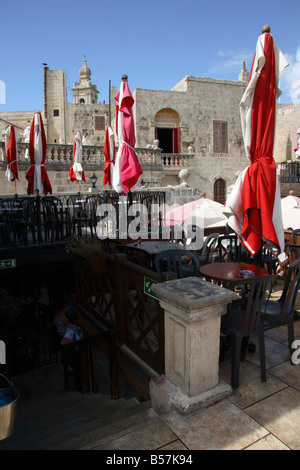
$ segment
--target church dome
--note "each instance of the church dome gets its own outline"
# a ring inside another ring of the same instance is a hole
[[[80,77],[81,78],[91,79],[90,78],[91,74],[91,70],[87,67],[87,62],[86,58],[84,58],[84,62],[82,67],[81,67],[79,71]]]

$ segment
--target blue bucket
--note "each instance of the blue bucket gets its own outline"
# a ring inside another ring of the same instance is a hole
[[[12,387],[8,388],[1,388],[0,391],[0,441],[10,436],[14,432],[17,403],[19,397],[19,393]]]

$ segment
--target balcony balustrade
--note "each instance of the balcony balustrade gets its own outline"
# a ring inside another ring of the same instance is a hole
[[[135,150],[143,170],[154,169],[166,172],[171,169],[181,170],[181,168],[191,166],[191,160],[195,156],[192,154],[178,154],[162,153],[160,148],[135,148]],[[69,144],[51,144],[47,143],[47,148],[46,161],[53,169],[58,164],[68,167],[73,163],[73,145]],[[82,159],[87,168],[93,169],[94,165],[103,168],[105,162],[104,147],[102,146],[83,145]],[[18,161],[21,167],[29,164],[29,153],[28,151],[29,143],[19,142],[17,146],[18,154]],[[0,142],[0,161],[6,163],[4,142]],[[118,148],[115,150],[117,155]],[[2,163],[0,167],[4,168]]]
[[[298,161],[287,161],[289,162],[284,162],[280,163],[279,167],[280,175],[280,182],[283,183],[299,183],[300,181],[300,162]]]

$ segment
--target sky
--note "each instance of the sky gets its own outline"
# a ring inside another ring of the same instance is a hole
[[[50,70],[65,70],[67,77],[67,102],[73,102],[71,89],[79,78],[79,71],[85,56],[92,73],[91,82],[97,85],[99,101],[108,103],[109,83],[119,89],[122,74],[127,74],[129,86],[132,92],[135,88],[169,90],[187,75],[233,80],[237,80],[244,60],[249,73],[258,37],[264,25],[269,24],[276,43],[291,64],[282,73],[280,83],[281,103],[300,103],[300,0],[251,0],[245,3],[238,0],[83,0],[53,0],[49,2],[42,0],[15,0],[11,2],[0,0],[1,27],[0,32],[1,55],[0,68],[0,112],[43,110],[43,63],[47,64]]]

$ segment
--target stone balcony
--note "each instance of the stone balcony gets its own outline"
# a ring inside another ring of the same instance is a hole
[[[170,154],[162,153],[160,148],[135,148],[139,161],[143,170],[143,174],[139,182],[139,187],[154,188],[165,186],[169,184],[174,184],[174,176],[177,180],[180,171],[193,165],[193,154]],[[78,185],[71,184],[68,177],[69,170],[73,162],[73,145],[55,144],[47,144],[46,167],[52,186],[53,193],[69,192],[78,191]],[[86,180],[88,183],[93,172],[99,177],[98,187],[102,183],[103,177],[102,171],[105,163],[104,146],[97,146],[83,145],[83,164]],[[26,172],[30,166],[30,162],[28,150],[28,143],[18,142],[18,161],[19,177],[17,194],[26,194],[27,190]],[[5,155],[4,142],[0,142],[0,178],[1,194],[11,195],[13,191],[13,185],[6,180],[5,171],[7,164]],[[81,184],[80,191],[88,191],[86,183]]]
[[[192,165],[194,154],[178,154],[162,153],[160,148],[134,148],[138,157],[143,170],[145,171],[150,170],[162,171],[166,174],[173,174],[174,170],[177,172]],[[59,163],[59,169],[69,168],[73,161],[73,145],[67,144],[51,144],[47,143],[47,152],[46,161],[48,169],[57,169]],[[83,163],[91,170],[103,168],[105,162],[104,147],[100,146],[83,145],[83,156],[82,154]],[[28,166],[29,158],[28,149],[29,143],[18,143],[18,162],[21,167]],[[0,163],[2,168],[2,162],[6,163],[4,146],[4,142],[0,142]],[[118,148],[115,149],[117,154]]]

